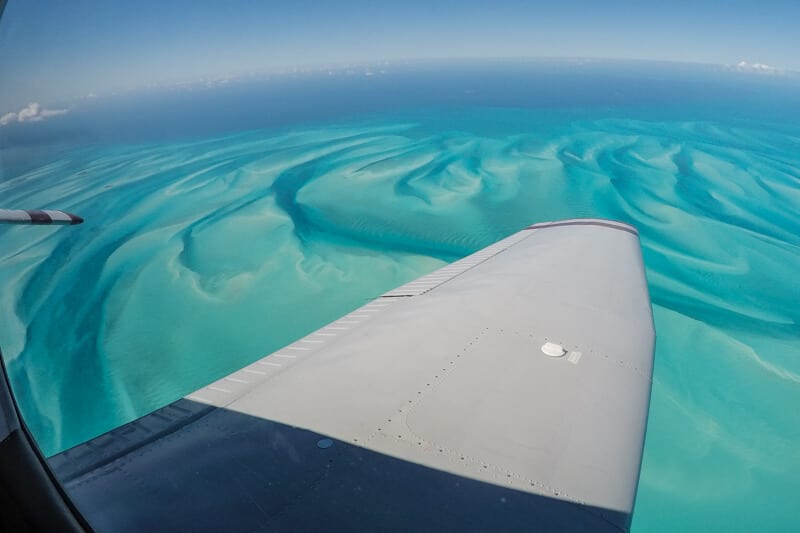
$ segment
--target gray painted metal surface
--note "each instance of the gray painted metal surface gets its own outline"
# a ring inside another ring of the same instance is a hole
[[[349,528],[408,529],[527,529],[532,525],[563,530],[627,530],[637,487],[649,403],[654,339],[652,316],[636,230],[622,223],[589,219],[535,225],[473,255],[386,294],[316,332],[192,394],[178,404],[53,458],[53,465],[89,519],[116,528],[157,527],[164,503],[187,496],[193,504],[187,519],[210,508],[216,518],[235,510],[234,529],[310,529],[326,522]],[[234,498],[200,496],[193,483],[214,480],[241,488],[251,474],[262,480]],[[336,474],[317,459],[333,449],[349,464]],[[286,494],[295,494],[304,503],[280,504]],[[514,510],[495,508],[495,502],[515,500]],[[432,502],[452,512],[424,510]],[[170,485],[159,484],[160,475],[170,477]],[[215,521],[207,516],[199,522],[210,527]],[[172,504],[170,518],[183,515]],[[371,498],[358,492],[369,485]],[[262,521],[241,514],[258,513]]]

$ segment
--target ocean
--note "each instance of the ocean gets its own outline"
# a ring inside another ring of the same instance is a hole
[[[800,99],[800,75],[757,74],[724,67],[640,62],[543,60],[404,64],[320,70],[141,91],[81,101],[65,115],[0,128],[0,203],[6,208],[56,208],[80,214],[87,222],[77,227],[0,227],[0,343],[22,411],[43,450],[50,456],[168,403],[287,344],[394,287],[466,255],[535,222],[578,217],[601,217],[625,221],[639,228],[655,318],[657,346],[647,438],[633,525],[633,531],[789,531],[800,525]]]

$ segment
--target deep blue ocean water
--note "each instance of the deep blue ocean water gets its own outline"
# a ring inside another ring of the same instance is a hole
[[[217,85],[155,90],[84,101],[67,114],[41,122],[0,127],[0,202],[4,207],[61,208],[83,215],[85,224],[68,228],[0,227],[1,343],[23,411],[46,454],[53,454],[161,406],[300,337],[388,289],[474,251],[537,221],[589,216],[624,220],[640,229],[658,336],[648,436],[634,519],[634,531],[788,531],[800,522],[800,78],[735,72],[720,67],[618,62],[506,62],[391,66],[289,75]]]

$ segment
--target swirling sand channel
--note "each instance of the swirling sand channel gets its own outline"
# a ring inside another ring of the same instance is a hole
[[[574,123],[556,135],[485,136],[457,131],[419,133],[413,124],[330,128],[281,134],[254,132],[199,142],[76,150],[47,165],[0,184],[0,193],[8,207],[56,207],[80,213],[87,222],[80,228],[1,228],[2,344],[22,406],[43,449],[50,455],[160,406],[283,345],[386,290],[469,253],[536,221],[587,216],[625,220],[640,229],[659,338],[648,438],[637,509],[637,526],[651,531],[675,522],[672,509],[681,508],[684,523],[766,529],[793,521],[800,482],[800,290],[797,279],[800,250],[800,137],[753,127],[728,127],[718,123],[652,122],[619,119]],[[740,509],[769,508],[757,517]]]

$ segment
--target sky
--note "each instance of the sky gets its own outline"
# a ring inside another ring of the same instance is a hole
[[[619,58],[726,64],[744,62],[800,71],[799,38],[796,26],[800,18],[800,0],[657,0],[553,0],[549,2],[510,0],[315,0],[260,1],[252,0],[136,0],[10,0],[0,23],[0,117],[9,112],[33,113],[28,104],[36,102],[44,113],[62,110],[76,99],[134,89],[153,84],[165,84],[303,66],[440,58],[543,57]]]

